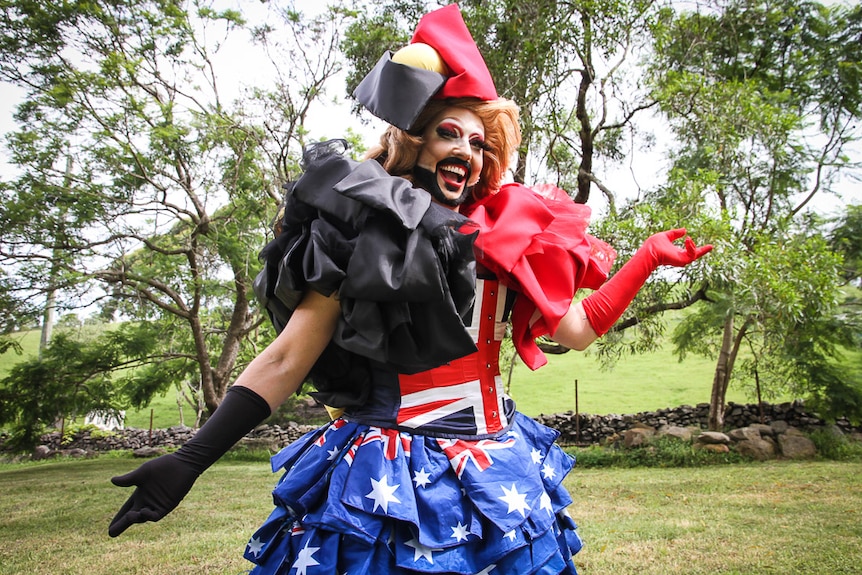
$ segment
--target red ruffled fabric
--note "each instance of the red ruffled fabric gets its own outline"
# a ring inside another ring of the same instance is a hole
[[[474,245],[477,261],[495,274],[500,281],[523,296],[517,298],[512,313],[513,340],[519,354],[527,366],[534,370],[548,362],[534,341],[536,337],[554,333],[568,309],[577,290],[582,288],[597,289],[605,282],[617,254],[610,245],[586,233],[591,213],[589,206],[574,203],[564,191],[552,185],[540,185],[532,188],[519,184],[505,184],[498,193],[474,203],[465,213],[481,232]]]

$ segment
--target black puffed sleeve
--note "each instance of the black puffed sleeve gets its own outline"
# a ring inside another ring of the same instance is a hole
[[[423,371],[468,354],[476,349],[463,324],[473,302],[475,270],[472,247],[475,236],[457,231],[466,220],[458,214],[431,202],[428,193],[413,188],[406,179],[390,176],[374,161],[358,163],[333,152],[306,158],[306,171],[287,194],[281,234],[260,252],[264,268],[255,280],[255,293],[267,311],[277,331],[282,331],[305,290],[312,289],[328,296],[335,293],[343,310],[332,341],[310,374],[320,401],[337,408],[361,404],[367,395],[368,371],[373,362],[404,373]]]

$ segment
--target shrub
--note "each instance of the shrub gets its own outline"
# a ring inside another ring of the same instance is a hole
[[[820,456],[825,459],[840,461],[857,460],[862,460],[862,443],[849,440],[845,435],[833,432],[827,429],[822,430],[817,430],[809,434],[809,437],[814,443]]]
[[[621,467],[658,467],[662,468],[681,467],[694,467],[719,464],[738,463],[746,460],[741,455],[732,451],[728,453],[716,453],[695,448],[693,444],[670,437],[662,437],[651,440],[645,447],[627,449],[616,445],[607,447],[599,446],[592,446],[584,448],[566,448],[569,454],[575,456],[579,467],[586,468]]]

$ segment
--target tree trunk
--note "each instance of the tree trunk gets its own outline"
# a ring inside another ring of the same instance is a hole
[[[724,414],[726,403],[726,394],[737,355],[745,334],[750,324],[750,318],[747,318],[734,337],[735,324],[733,310],[728,310],[724,325],[722,344],[716,366],[711,395],[708,422],[708,429],[712,431],[722,431],[724,423]]]
[[[582,20],[587,47],[582,56],[583,68],[577,98],[576,116],[579,122],[579,135],[581,146],[581,160],[577,177],[577,192],[574,199],[575,203],[586,204],[589,199],[592,182],[591,177],[593,165],[594,136],[587,104],[587,98],[588,92],[595,78],[590,48],[592,27],[590,17],[583,13]]]
[[[224,337],[222,348],[216,367],[211,366],[209,354],[205,346],[203,337],[195,339],[202,345],[198,349],[198,361],[200,365],[202,393],[207,410],[210,415],[218,408],[231,382],[233,372],[243,338],[247,335],[253,324],[253,316],[250,311],[250,304],[246,288],[251,279],[239,270],[234,270],[234,283],[235,291],[234,306],[229,325]],[[195,322],[194,329],[200,329],[200,322]]]
[[[717,362],[713,380],[708,420],[708,430],[719,431],[723,428],[723,419],[728,378],[728,367],[731,350],[734,319],[733,314],[729,312],[725,320],[722,343]]]

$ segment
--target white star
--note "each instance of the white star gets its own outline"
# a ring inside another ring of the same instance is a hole
[[[318,547],[309,547],[309,542],[306,542],[306,546],[298,553],[297,558],[292,567],[297,569],[297,575],[306,575],[308,567],[319,565],[319,562],[312,557],[320,548]]]
[[[554,479],[556,473],[553,467],[549,464],[545,464],[542,469],[543,476],[547,479]]]
[[[400,500],[393,494],[401,484],[388,485],[388,476],[384,475],[380,482],[371,478],[372,487],[372,491],[365,497],[374,500],[374,506],[372,511],[376,511],[378,507],[382,507],[385,514],[388,513],[388,504],[392,502],[400,503]]]
[[[259,555],[262,550],[263,546],[263,542],[259,541],[261,540],[254,536],[248,543],[248,551],[255,556]]]
[[[415,472],[414,475],[413,481],[416,487],[426,487],[430,482],[430,474],[427,473],[423,467],[420,471]]]
[[[508,504],[508,514],[517,511],[524,517],[525,515],[524,511],[530,509],[529,505],[526,502],[526,494],[522,494],[518,493],[515,485],[513,482],[511,489],[507,489],[503,486],[500,486],[506,495],[497,498]]]
[[[466,526],[462,525],[460,521],[459,521],[457,526],[451,528],[453,532],[452,537],[456,537],[456,541],[467,540],[468,538],[468,531]]]
[[[414,562],[418,561],[420,557],[424,557],[429,563],[433,564],[433,558],[432,551],[440,551],[440,549],[432,549],[420,543],[418,539],[414,538],[404,544],[414,549]]]
[[[329,455],[327,459],[329,461],[336,459],[340,451],[336,448],[338,447],[333,447],[333,449],[327,452]]]
[[[510,541],[515,541],[516,537],[516,533],[514,529],[504,535],[506,537],[510,539]]]
[[[540,464],[543,458],[542,453],[538,450],[534,448],[531,452],[531,458],[534,464]]]
[[[497,565],[493,564],[492,564],[480,572],[479,572],[475,575],[489,575],[491,571],[495,569]]]
[[[552,506],[551,499],[547,492],[543,492],[540,499],[540,509],[544,509],[548,511],[549,514],[553,515],[553,510]]]

